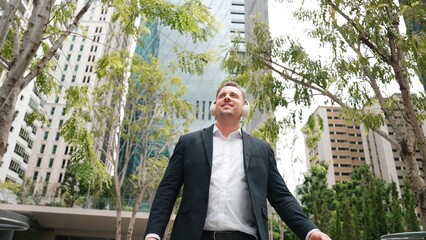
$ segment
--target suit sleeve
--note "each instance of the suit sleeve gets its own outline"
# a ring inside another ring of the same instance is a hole
[[[174,151],[164,174],[163,178],[160,183],[155,196],[151,209],[149,217],[145,234],[154,233],[159,235],[162,239],[173,209],[176,200],[182,186],[183,180],[183,168],[184,146],[183,142],[181,137],[175,147]]]
[[[268,144],[268,162],[269,166],[268,187],[268,199],[269,201],[281,218],[300,239],[305,239],[306,235],[312,230],[318,228],[306,215],[297,201],[288,189],[283,179],[276,166],[276,162],[272,148]]]

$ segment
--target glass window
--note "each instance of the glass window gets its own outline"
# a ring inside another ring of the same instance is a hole
[[[40,167],[41,165],[42,159],[40,156],[37,160],[37,162],[36,167]]]
[[[45,131],[44,134],[43,140],[47,140],[48,139],[49,131]]]
[[[42,144],[40,148],[40,153],[44,153],[45,147],[47,145],[43,144]]]

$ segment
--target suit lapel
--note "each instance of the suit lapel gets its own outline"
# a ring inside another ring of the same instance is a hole
[[[213,126],[204,129],[203,130],[201,133],[202,140],[203,142],[204,148],[207,158],[210,168],[211,170],[212,164],[213,145],[213,127],[215,125],[211,125]]]
[[[243,130],[242,132],[243,146],[244,162],[244,166],[246,170],[249,168],[249,162],[251,154],[252,146],[251,136],[245,132]]]

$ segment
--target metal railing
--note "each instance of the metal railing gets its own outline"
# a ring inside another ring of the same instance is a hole
[[[412,232],[394,233],[381,236],[381,240],[421,240],[425,240],[426,238],[426,232],[422,231],[423,232]]]

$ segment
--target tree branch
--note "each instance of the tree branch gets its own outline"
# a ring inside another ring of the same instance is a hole
[[[401,49],[401,44],[397,44],[395,40],[395,36],[391,30],[388,34],[389,42],[389,46],[391,50],[392,56],[392,63],[390,64],[394,71],[395,78],[400,88],[404,105],[404,111],[409,119],[408,123],[412,126],[414,134],[418,144],[417,145],[419,149],[422,156],[423,164],[426,164],[426,142],[424,133],[420,126],[413,102],[412,103],[410,88],[407,77],[406,71],[403,65],[402,61],[404,58],[403,49]],[[399,33],[398,22],[393,20],[393,30]],[[393,12],[387,7],[387,12],[389,19],[394,19]]]
[[[287,68],[283,66],[276,62],[270,60],[261,56],[256,56],[260,58],[269,69],[279,74],[279,75],[292,82],[303,86],[318,92],[325,96],[326,96],[338,104],[342,107],[347,107],[347,106],[343,101],[333,94],[327,90],[321,88],[305,82],[301,80],[295,78],[285,72],[285,71],[289,71],[292,73],[302,77],[303,79],[303,76],[297,73],[293,70]],[[284,71],[280,71],[273,66],[274,65],[283,68]]]
[[[21,1],[19,0],[10,0],[3,12],[2,16],[0,18],[0,49],[2,49],[7,36],[9,31],[10,25],[13,20],[13,19]],[[0,51],[0,55],[1,57],[1,53]]]
[[[359,35],[359,39],[366,45],[375,53],[385,62],[389,63],[390,61],[390,57],[385,53],[381,51],[380,50],[375,44],[370,41],[370,38],[368,34],[362,29],[346,14],[334,4],[332,0],[328,0],[328,4],[345,19],[358,33]]]
[[[14,34],[13,38],[14,40],[12,49],[13,53],[12,59],[16,59],[18,57],[20,50],[20,31],[19,24],[17,22],[13,21],[12,23],[12,27],[14,30]]]
[[[4,68],[8,70],[9,69],[11,65],[10,65],[11,63],[1,55],[0,56],[0,63]]]
[[[52,58],[57,50],[62,44],[67,37],[71,34],[72,30],[76,28],[84,14],[85,14],[93,2],[95,0],[90,0],[86,2],[86,3],[80,11],[78,12],[73,21],[54,43],[52,45],[48,53],[46,53],[34,69],[31,70],[24,78],[24,84],[26,85],[36,76],[41,72]]]

